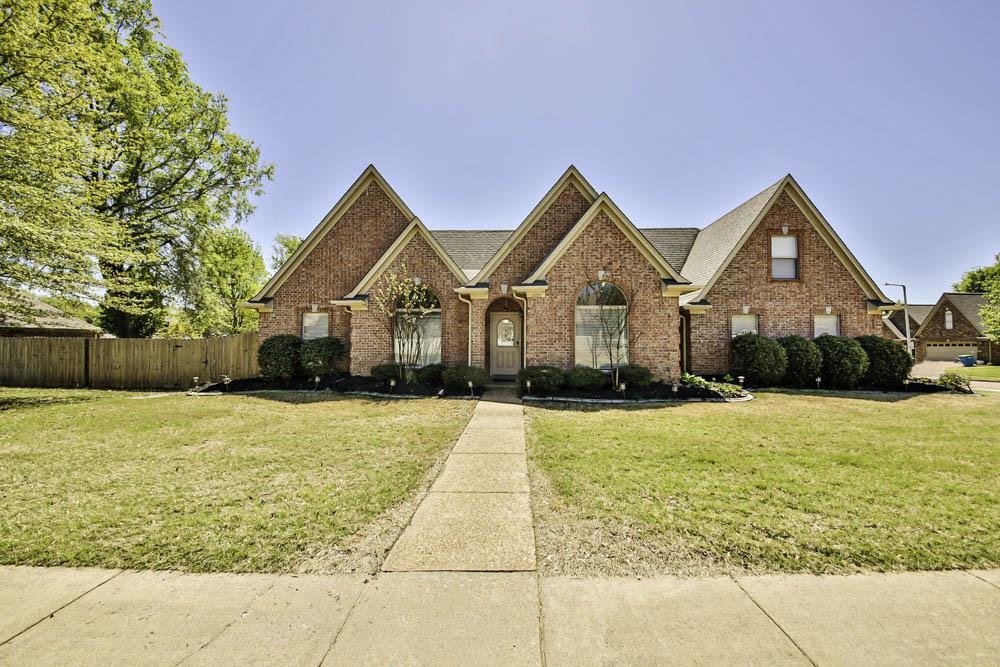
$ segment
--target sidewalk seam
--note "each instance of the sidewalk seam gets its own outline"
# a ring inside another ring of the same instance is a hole
[[[376,574],[369,578],[360,588],[353,602],[344,617],[343,621],[337,629],[329,646],[324,653],[316,667],[321,667],[328,657],[347,624],[350,618],[358,605],[368,586],[374,584],[378,575]]]
[[[730,578],[747,597],[782,633],[795,647],[814,667],[818,667],[818,664],[804,649],[771,615],[768,611],[764,609],[742,585],[735,577]]]
[[[970,576],[991,586],[1000,590],[1000,586],[993,582],[984,578],[973,572],[965,570],[967,571],[963,571]]]
[[[0,642],[0,646],[6,645],[18,637],[50,618],[64,609],[108,582],[120,575],[125,570],[117,570],[115,573],[95,585],[72,599],[15,634],[4,641]]]

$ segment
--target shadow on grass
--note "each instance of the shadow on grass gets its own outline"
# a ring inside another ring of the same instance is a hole
[[[667,408],[681,408],[687,405],[702,404],[702,402],[686,401],[679,401],[648,403],[580,403],[555,400],[540,400],[525,402],[523,406],[543,410],[564,412],[568,411],[581,412],[603,412],[616,410],[639,411],[657,410]]]
[[[865,400],[886,403],[894,403],[911,399],[943,392],[913,391],[858,390],[799,389],[777,388],[762,388],[753,390],[752,393],[760,394],[804,396],[813,396],[822,398],[839,399]]]
[[[435,396],[402,394],[381,396],[372,396],[360,394],[354,394],[331,391],[287,390],[259,390],[243,392],[230,392],[228,395],[247,397],[290,404],[308,404],[351,400],[357,402],[377,404],[402,401],[408,401],[422,399],[427,400],[436,398]],[[201,400],[209,400],[228,394],[224,392],[219,395],[204,395],[193,397]],[[435,400],[469,400],[468,397],[445,396]]]
[[[0,396],[0,413],[11,411],[18,411],[55,405],[64,405],[88,402],[95,400],[97,398],[85,395],[73,396],[51,396],[37,395],[35,396]]]

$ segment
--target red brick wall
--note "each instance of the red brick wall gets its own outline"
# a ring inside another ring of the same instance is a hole
[[[990,352],[987,340],[977,340],[982,335],[976,328],[952,303],[948,298],[944,296],[942,306],[930,315],[928,320],[922,324],[923,329],[920,338],[915,341],[915,359],[918,364],[926,359],[926,343],[942,343],[947,342],[975,344],[978,348],[977,359],[984,361],[989,361]],[[949,330],[945,328],[945,309],[950,309],[953,316],[953,328]]]
[[[741,313],[741,305],[750,305],[750,314],[758,314],[759,332],[769,338],[794,334],[812,339],[814,331],[813,316],[825,314],[825,306],[832,306],[832,314],[840,315],[841,336],[856,336],[881,333],[882,322],[878,316],[867,314],[866,295],[856,281],[789,196],[783,193],[707,295],[712,307],[705,315],[690,315],[690,367],[694,374],[721,374],[730,370],[731,316]],[[790,235],[798,236],[799,254],[799,280],[775,281],[770,278],[770,237],[782,234],[781,225],[788,225]]]
[[[310,310],[310,304],[318,303],[320,312],[330,312],[330,335],[341,337],[345,342],[350,343],[350,316],[342,309],[329,304],[329,300],[342,298],[354,288],[410,222],[377,184],[373,181],[342,217],[279,288],[273,301],[274,312],[261,314],[260,329],[261,340],[276,334],[300,334],[302,313]]]
[[[543,213],[525,236],[489,277],[489,294],[487,299],[473,300],[472,365],[487,368],[489,336],[487,325],[487,310],[493,301],[504,296],[501,290],[501,284],[514,285],[521,283],[557,244],[590,207],[590,203],[573,183],[568,183],[563,190]]]
[[[449,365],[464,365],[467,360],[467,349],[468,307],[458,299],[453,290],[461,284],[422,236],[418,235],[411,239],[382,275],[393,273],[418,277],[439,299],[441,306],[441,318],[442,338],[441,345],[442,363]],[[351,373],[357,375],[368,375],[372,367],[379,364],[394,361],[389,324],[386,318],[375,309],[373,301],[369,300],[369,311],[356,311],[351,314]]]
[[[601,213],[588,227],[557,262],[547,276],[549,286],[546,296],[529,298],[527,315],[528,365],[548,364],[569,368],[575,364],[574,336],[576,299],[581,289],[601,270],[607,271],[609,280],[619,286],[627,296],[631,296],[629,325],[631,338],[638,334],[629,347],[630,363],[649,367],[656,378],[673,379],[680,375],[679,328],[678,299],[661,297],[661,277],[658,272],[605,213]]]

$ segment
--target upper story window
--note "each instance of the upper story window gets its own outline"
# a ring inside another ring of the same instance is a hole
[[[797,236],[772,236],[771,241],[771,278],[777,280],[796,280],[799,276],[799,268],[798,263],[799,257]]]
[[[328,336],[329,324],[329,313],[308,312],[303,314],[302,323],[302,336],[303,340],[309,340]]]
[[[952,330],[954,326],[954,323],[952,311],[950,309],[946,309],[944,316],[944,326],[946,330]]]

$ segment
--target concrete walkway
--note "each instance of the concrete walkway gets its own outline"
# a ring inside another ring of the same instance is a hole
[[[520,403],[509,390],[491,389],[480,400],[469,423],[447,459],[440,475],[417,509],[409,525],[399,538],[383,564],[383,571],[390,572],[443,571],[535,571],[535,546],[527,470],[523,409]]]
[[[830,665],[1000,665],[1000,571],[881,574],[818,577],[809,575],[698,579],[610,579],[540,578],[529,572],[385,572],[369,580],[352,576],[207,575],[58,568],[0,567],[0,665],[538,665],[683,664]]]

